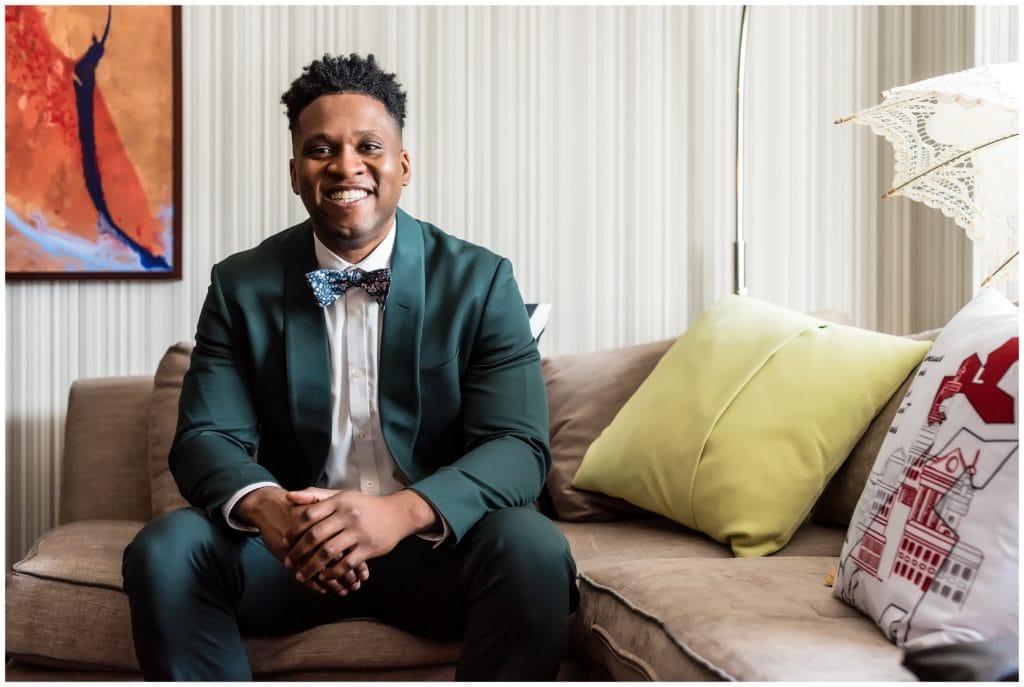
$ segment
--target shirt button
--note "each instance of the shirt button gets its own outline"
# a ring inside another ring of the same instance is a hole
[[[374,481],[370,480],[369,479],[366,483],[366,486],[371,489],[374,488],[375,484]]]
[[[360,379],[362,377],[362,373],[359,369],[355,370],[351,373],[351,379],[356,380]]]
[[[365,439],[367,435],[368,434],[364,431],[360,430],[357,435],[360,439]]]
[[[348,310],[350,316],[354,317],[359,315],[359,309],[355,307],[353,307]]]

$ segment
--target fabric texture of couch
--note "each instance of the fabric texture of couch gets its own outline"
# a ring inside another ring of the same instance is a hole
[[[669,340],[615,350],[553,357],[542,362],[549,395],[554,466],[541,504],[565,533],[578,563],[581,605],[573,617],[571,649],[560,674],[561,679],[684,680],[913,680],[913,674],[901,664],[902,654],[869,619],[834,598],[825,580],[841,549],[849,516],[895,408],[884,408],[791,541],[772,557],[735,559],[727,545],[617,499],[574,489],[570,483],[588,446],[642,382],[673,341]],[[175,423],[177,400],[192,344],[180,342],[169,349],[153,377],[86,379],[75,382],[69,396],[58,525],[7,573],[7,679],[78,680],[140,679],[131,639],[127,599],[121,590],[121,556],[124,548],[149,518],[184,504],[166,470],[166,457]],[[372,620],[356,619],[319,627],[296,635],[246,640],[256,679],[390,680],[444,680],[452,677],[460,645],[421,638]]]

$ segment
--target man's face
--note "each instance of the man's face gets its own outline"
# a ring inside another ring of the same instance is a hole
[[[402,187],[409,182],[411,171],[408,154],[402,148],[401,131],[380,100],[361,94],[345,93],[320,96],[300,112],[297,127],[292,133],[293,153],[290,168],[292,190],[300,197],[309,214],[317,237],[332,251],[351,262],[361,261],[382,240],[393,222]]]

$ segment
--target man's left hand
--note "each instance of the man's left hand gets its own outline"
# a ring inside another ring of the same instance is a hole
[[[302,582],[316,575],[321,582],[336,579],[358,570],[366,571],[365,561],[388,554],[404,537],[428,530],[437,523],[437,515],[427,501],[415,491],[405,490],[386,496],[374,496],[355,491],[340,491],[311,487],[303,490],[288,493],[288,500],[297,505],[307,505],[286,537],[291,547],[284,562],[296,573],[296,579]]]

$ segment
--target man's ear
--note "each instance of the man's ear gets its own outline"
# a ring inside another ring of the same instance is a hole
[[[410,182],[411,178],[411,162],[407,151],[403,149],[400,154],[403,173],[403,186],[407,186]]]
[[[297,173],[296,162],[294,158],[289,160],[289,172],[291,187],[294,194],[299,195],[300,193],[298,183],[298,177]]]

